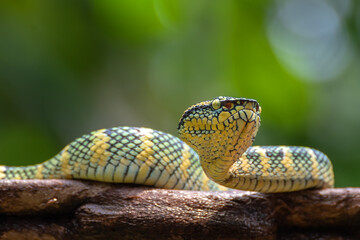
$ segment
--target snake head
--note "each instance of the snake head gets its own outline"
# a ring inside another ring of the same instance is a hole
[[[243,98],[223,97],[221,96],[209,101],[201,102],[192,106],[186,110],[179,121],[178,128],[179,137],[200,153],[201,155],[213,150],[218,152],[222,145],[225,152],[231,148],[237,147],[244,151],[251,145],[255,138],[258,129],[260,125],[260,116],[261,108],[256,100]]]

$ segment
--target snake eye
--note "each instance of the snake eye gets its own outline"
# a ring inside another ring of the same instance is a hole
[[[234,107],[234,104],[231,102],[226,102],[222,105],[227,109],[230,109]]]
[[[219,99],[215,99],[212,103],[212,108],[215,110],[220,108],[221,104]]]

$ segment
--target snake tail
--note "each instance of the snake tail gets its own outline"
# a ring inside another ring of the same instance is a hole
[[[38,166],[33,165],[35,166],[17,167],[12,167],[4,166],[0,166],[0,179],[33,179],[37,178],[36,175],[36,174],[38,171]]]

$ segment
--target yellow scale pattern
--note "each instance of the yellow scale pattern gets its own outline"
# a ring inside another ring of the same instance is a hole
[[[334,177],[331,163],[326,155],[317,150],[305,147],[285,146],[258,146],[250,147],[255,137],[260,124],[260,116],[261,108],[255,100],[242,98],[219,97],[210,101],[206,101],[192,106],[184,112],[178,126],[179,135],[181,139],[166,133],[146,128],[122,127],[98,130],[74,140],[58,154],[44,163],[32,166],[18,167],[0,166],[0,179],[46,179],[53,178],[84,179],[107,182],[142,184],[161,188],[197,190],[224,190],[231,188],[263,192],[283,192],[294,191],[310,188],[317,188],[334,187]]]

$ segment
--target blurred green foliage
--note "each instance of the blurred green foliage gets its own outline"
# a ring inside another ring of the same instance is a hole
[[[360,158],[358,153],[360,129],[360,93],[359,53],[360,45],[360,6],[356,1],[324,0],[311,1],[307,0],[272,1],[142,0],[62,1],[18,0],[20,1],[0,1],[0,164],[21,165],[37,163],[50,158],[74,138],[95,129],[124,125],[149,127],[176,134],[177,121],[185,109],[194,103],[221,95],[253,98],[258,100],[262,107],[262,126],[258,135],[255,145],[306,145],[325,151],[333,161],[336,177],[336,186],[360,186]]]

